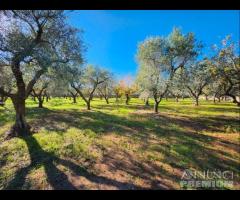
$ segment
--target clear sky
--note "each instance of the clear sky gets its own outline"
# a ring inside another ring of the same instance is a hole
[[[80,28],[84,31],[83,40],[88,48],[85,57],[88,63],[95,64],[102,66],[110,70],[119,78],[123,77],[125,75],[136,75],[137,65],[135,58],[138,43],[142,41],[149,36],[165,36],[169,34],[174,27],[180,27],[184,33],[190,32],[194,32],[198,40],[202,41],[205,46],[204,53],[207,54],[210,46],[214,44],[218,44],[227,34],[231,34],[233,39],[238,42],[239,38],[239,11],[188,11],[152,10],[145,11],[143,10],[87,10],[81,11],[82,10],[69,13],[69,22],[74,26]]]

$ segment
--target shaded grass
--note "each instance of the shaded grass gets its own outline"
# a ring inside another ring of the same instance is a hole
[[[239,181],[239,109],[234,104],[225,102],[216,104],[209,102],[203,101],[199,107],[195,107],[189,99],[177,103],[172,100],[161,102],[158,115],[151,113],[152,106],[147,109],[139,99],[131,99],[130,105],[126,106],[122,103],[116,104],[114,99],[110,99],[110,105],[105,104],[105,100],[94,99],[91,112],[86,110],[84,102],[79,99],[77,104],[73,104],[69,99],[55,98],[45,104],[45,108],[41,109],[37,108],[37,104],[29,99],[27,103],[27,117],[32,126],[37,127],[39,133],[27,138],[16,138],[0,143],[0,188],[4,189],[11,188],[20,188],[84,189],[97,188],[104,184],[106,188],[129,189],[147,188],[156,189],[180,189],[179,183],[183,169],[212,170],[216,169],[223,170],[232,170],[235,175],[234,180],[238,189]],[[0,137],[11,124],[14,118],[11,102],[7,102],[7,110],[0,107]],[[70,166],[75,165],[75,168],[80,168],[82,172],[77,175],[86,177],[93,185],[84,184],[80,187],[69,180],[67,172],[60,170],[58,165],[64,165],[66,169],[75,172]],[[42,171],[36,181],[33,174]],[[65,164],[71,161],[75,164]],[[61,182],[60,186],[56,182]],[[56,177],[60,177],[59,181]]]

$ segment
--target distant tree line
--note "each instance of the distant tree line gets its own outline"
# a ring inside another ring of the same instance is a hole
[[[113,73],[103,67],[86,63],[83,54],[87,50],[81,38],[82,31],[69,25],[66,20],[66,12],[49,10],[9,10],[0,12],[0,106],[4,106],[7,99],[11,99],[15,110],[15,122],[8,134],[12,136],[22,136],[31,134],[31,127],[26,120],[26,99],[31,98],[38,103],[38,108],[44,108],[44,101],[48,101],[53,97],[71,98],[73,104],[77,103],[77,97],[82,98],[86,105],[87,110],[91,110],[91,102],[96,97],[105,100],[106,104],[110,103],[109,99],[114,97],[116,103],[124,99],[126,106],[130,103],[131,97],[138,97],[144,101],[146,106],[150,105],[149,99],[154,98],[154,112],[159,112],[159,105],[164,98],[175,98],[177,103],[181,98],[191,97],[198,107],[200,96],[204,95],[206,99],[212,96],[214,100],[229,97],[233,102],[240,107],[240,73],[238,49],[240,45],[234,43],[228,35],[219,47],[215,45],[212,51],[214,56],[198,59],[204,45],[197,41],[194,33],[183,34],[180,29],[176,28],[166,37],[148,37],[138,45],[136,57],[138,64],[137,78],[127,76],[118,81]]]

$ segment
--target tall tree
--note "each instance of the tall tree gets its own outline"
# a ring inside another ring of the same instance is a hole
[[[187,96],[187,91],[184,84],[183,74],[183,70],[185,69],[181,68],[177,70],[170,84],[169,89],[169,94],[176,99],[176,102],[178,102],[180,97]]]
[[[231,97],[233,100],[233,102],[240,106],[240,67],[239,48],[239,44],[236,44],[232,41],[230,36],[226,36],[226,38],[222,41],[222,45],[221,47],[216,49],[217,51],[216,55],[213,58],[215,69],[215,76],[217,79],[221,79],[223,91],[222,90],[221,96],[225,95]]]
[[[138,81],[142,88],[151,91],[155,102],[154,109],[155,113],[158,113],[158,106],[162,99],[167,93],[171,82],[177,69],[183,68],[198,55],[198,52],[201,47],[196,41],[193,33],[189,33],[185,35],[178,29],[174,28],[172,32],[168,37],[151,37],[140,43],[138,47],[137,58],[139,64],[138,77]]]
[[[81,52],[81,44],[76,34],[77,30],[71,27],[66,23],[65,16],[63,11],[47,10],[14,10],[10,11],[3,11],[0,16],[6,18],[6,21],[11,21],[7,30],[0,28],[0,55],[1,65],[10,67],[16,83],[16,92],[14,93],[5,91],[4,89],[0,88],[0,93],[11,98],[16,112],[16,116],[15,123],[10,132],[12,136],[30,135],[30,125],[26,122],[25,115],[26,114],[25,107],[25,101],[31,92],[35,84],[41,76],[45,73],[48,68],[57,68],[59,63],[66,63],[75,60],[80,62],[82,61]],[[35,72],[32,79],[27,84],[24,79],[24,75],[27,70],[33,66],[35,66]],[[0,24],[0,26],[5,26],[5,24]]]
[[[211,83],[212,80],[211,79],[210,69],[211,63],[207,60],[202,60],[204,61],[200,61],[194,64],[188,68],[184,69],[184,71],[182,75],[184,80],[185,87],[186,87],[188,91],[190,96],[195,100],[195,105],[198,106],[199,104],[199,98],[203,93],[204,87],[205,89],[207,85]]]

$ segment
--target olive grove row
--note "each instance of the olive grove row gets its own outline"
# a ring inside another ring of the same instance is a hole
[[[82,97],[89,111],[91,107],[91,102],[94,97],[104,98],[109,105],[109,98],[114,97],[117,101],[123,96],[127,105],[131,96],[139,97],[149,104],[148,98],[154,98],[154,112],[158,113],[158,107],[163,98],[174,97],[177,102],[180,97],[191,97],[198,106],[200,95],[211,97],[215,100],[226,96],[239,106],[240,69],[239,64],[239,44],[234,43],[229,35],[223,39],[221,45],[214,45],[209,56],[202,56],[203,45],[198,41],[193,33],[184,34],[180,29],[175,28],[167,37],[148,37],[138,44],[136,58],[138,65],[138,70],[136,78],[127,77],[118,81],[113,73],[105,68],[86,63],[83,55],[87,49],[81,38],[81,31],[67,23],[65,11],[43,10],[32,10],[14,11],[1,11],[0,16],[0,106],[9,98],[13,102],[16,114],[15,123],[9,132],[11,136],[29,135],[32,129],[26,120],[26,98],[32,98],[38,101],[39,107],[43,107],[44,100],[48,101],[53,97],[71,97],[75,104],[78,96]]]

